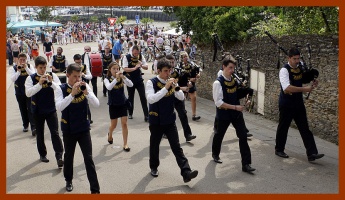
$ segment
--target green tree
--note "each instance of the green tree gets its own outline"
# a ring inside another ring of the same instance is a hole
[[[41,7],[41,11],[38,14],[38,20],[42,21],[46,21],[48,25],[48,21],[52,20],[53,18],[53,16],[51,14],[51,7],[47,6],[43,6],[45,7]]]
[[[89,20],[93,25],[93,29],[95,27],[95,23],[98,22],[98,17],[93,15],[93,17],[92,15]]]
[[[125,16],[121,16],[117,19],[116,23],[122,23],[126,21],[127,19],[127,17]]]
[[[75,15],[71,16],[71,21],[73,22],[77,22],[79,20],[79,16],[78,15]]]
[[[175,14],[178,19],[177,28],[182,28],[184,34],[188,34],[193,30],[193,40],[198,43],[210,43],[212,39],[211,34],[218,33],[219,38],[224,42],[241,41],[257,35],[263,35],[265,31],[269,31],[274,35],[311,34],[338,33],[339,7],[259,7],[208,7],[164,7],[163,12],[170,14]]]
[[[178,28],[178,25],[176,21],[171,21],[173,22],[169,22],[169,27],[177,29],[175,28]]]
[[[148,28],[148,24],[150,23],[153,23],[155,21],[153,19],[149,18],[142,18],[141,20],[141,24],[142,22],[145,26],[147,31]]]

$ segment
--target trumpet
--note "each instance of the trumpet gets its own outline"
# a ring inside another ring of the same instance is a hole
[[[180,86],[178,85],[176,81],[178,81],[174,78],[169,77],[169,79],[167,81],[171,79],[173,79],[173,80],[172,84],[175,90],[175,91],[179,91],[180,90]]]
[[[52,84],[53,83],[49,81],[48,77],[50,76],[49,73],[46,72],[45,75],[47,79],[47,80],[44,81],[43,84],[46,84],[50,87]]]
[[[86,88],[86,85],[80,85],[80,88],[83,92]],[[82,80],[82,82],[83,82],[83,81]]]

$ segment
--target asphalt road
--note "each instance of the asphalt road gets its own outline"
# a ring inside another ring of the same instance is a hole
[[[154,178],[150,175],[149,162],[149,141],[150,133],[147,124],[144,120],[138,95],[135,93],[135,108],[132,120],[128,120],[129,135],[128,144],[131,148],[130,152],[122,151],[122,136],[120,123],[113,134],[114,144],[110,145],[107,141],[107,134],[110,121],[108,111],[107,98],[102,96],[102,84],[99,78],[98,83],[98,95],[101,104],[99,108],[91,108],[93,123],[91,127],[94,160],[102,193],[117,194],[139,193],[182,194],[211,194],[216,193],[229,194],[233,193],[246,194],[284,194],[288,193],[297,194],[339,194],[339,178],[338,174],[339,154],[338,146],[317,137],[315,138],[319,152],[327,155],[323,158],[314,162],[308,162],[303,144],[297,129],[290,128],[286,151],[290,158],[283,159],[274,155],[275,134],[277,123],[266,119],[261,116],[245,112],[244,115],[246,123],[250,131],[254,136],[248,141],[251,149],[253,167],[257,169],[252,175],[241,171],[241,161],[237,139],[233,128],[229,128],[224,138],[220,156],[224,164],[216,164],[211,158],[212,129],[215,112],[215,107],[212,101],[197,97],[197,107],[201,120],[196,122],[191,120],[191,114],[190,101],[185,101],[192,132],[198,137],[190,143],[186,143],[179,120],[177,122],[181,145],[191,167],[199,171],[199,175],[189,183],[184,183],[174,157],[167,140],[163,138],[160,148],[160,156],[159,177]],[[22,132],[22,123],[17,102],[14,93],[14,87],[10,79],[7,65],[7,77],[6,94],[7,102],[6,111],[7,115],[6,170],[6,194],[50,194],[65,193],[65,182],[62,170],[58,169],[54,156],[49,130],[46,125],[45,132],[49,163],[40,163],[35,137],[31,136],[31,132],[26,133]],[[81,152],[77,144],[74,163],[74,189],[71,194],[85,194],[90,192],[89,185]],[[64,52],[71,64],[74,54],[83,52],[84,43],[80,44],[70,44],[63,46]],[[153,76],[150,71],[144,71],[145,82]],[[96,49],[97,43],[89,43],[94,51]]]

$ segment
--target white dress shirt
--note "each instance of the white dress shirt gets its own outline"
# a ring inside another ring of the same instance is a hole
[[[288,70],[284,67],[280,69],[279,74],[280,83],[283,89],[284,92],[285,90],[290,84],[289,74]],[[292,66],[288,63],[290,66],[290,67]]]
[[[61,88],[62,87],[56,87],[54,90],[55,97],[55,101],[56,109],[61,112],[73,101],[74,97],[70,94],[64,98],[63,99],[63,94]],[[88,84],[86,84],[86,88],[88,92],[88,96],[87,94],[86,96],[88,100],[88,103],[94,107],[99,107],[100,103],[99,104],[99,100],[92,91]],[[67,82],[66,84],[72,88]]]
[[[219,107],[224,103],[223,98],[223,92],[221,84],[217,79],[213,84],[213,99],[215,103],[216,106]],[[221,77],[222,75],[226,81],[231,81],[231,79],[227,79],[222,73]]]
[[[104,79],[104,83],[106,88],[108,89],[106,90],[112,90],[114,86],[115,86],[117,82],[116,78],[112,76],[111,78],[114,80],[111,82],[110,83],[108,78],[106,78]],[[127,78],[123,80],[125,85],[129,87],[133,87],[133,82],[129,79]]]
[[[90,67],[84,63],[86,65],[86,69],[85,73],[83,77],[88,80],[91,80],[92,79],[92,75],[90,71]]]
[[[17,67],[15,66],[13,67],[11,67],[10,72],[10,76],[12,81],[15,82],[18,78],[20,76],[21,72],[20,70],[15,71],[14,68],[15,67]],[[33,66],[31,64],[29,69],[27,65],[26,65],[25,69],[28,75],[30,76],[30,75],[35,73],[36,72]]]
[[[168,90],[164,87],[156,93],[155,92],[153,86],[153,84],[151,80],[148,80],[146,84],[145,93],[146,91],[147,102],[150,104],[152,104],[157,102],[165,96],[168,92]],[[182,101],[184,100],[184,95],[182,91],[183,90],[178,90],[180,91],[175,91],[174,94],[176,98]],[[157,76],[157,77],[159,80],[161,82],[165,84],[166,84],[166,81],[162,79]]]
[[[37,93],[42,89],[42,85],[39,84],[39,82],[34,85],[33,84],[32,78],[29,75],[26,79],[25,84],[25,92],[27,97],[31,97]],[[58,86],[61,85],[61,82],[57,75],[54,73],[52,73],[53,80],[52,85],[51,87],[55,90],[56,87],[60,87]],[[38,74],[36,74],[39,76],[42,76]]]
[[[126,57],[124,55],[122,62],[122,67],[124,68],[128,68],[128,62]],[[141,61],[143,66],[148,66],[148,65],[144,56],[140,56],[142,57],[142,60]],[[131,57],[133,57],[132,53],[131,55],[130,53]]]

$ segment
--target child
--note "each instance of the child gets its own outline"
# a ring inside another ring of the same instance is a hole
[[[133,85],[132,81],[126,78],[120,71],[120,67],[118,63],[113,62],[109,64],[108,69],[107,76],[104,80],[104,84],[108,91],[108,99],[109,111],[111,122],[110,127],[109,125],[108,140],[109,144],[112,144],[113,142],[112,134],[117,125],[117,118],[121,117],[121,121],[123,138],[123,150],[129,153],[130,149],[127,144],[128,133],[127,120],[127,108],[126,103],[127,99],[124,93],[124,85],[129,86],[127,87],[132,87]]]

